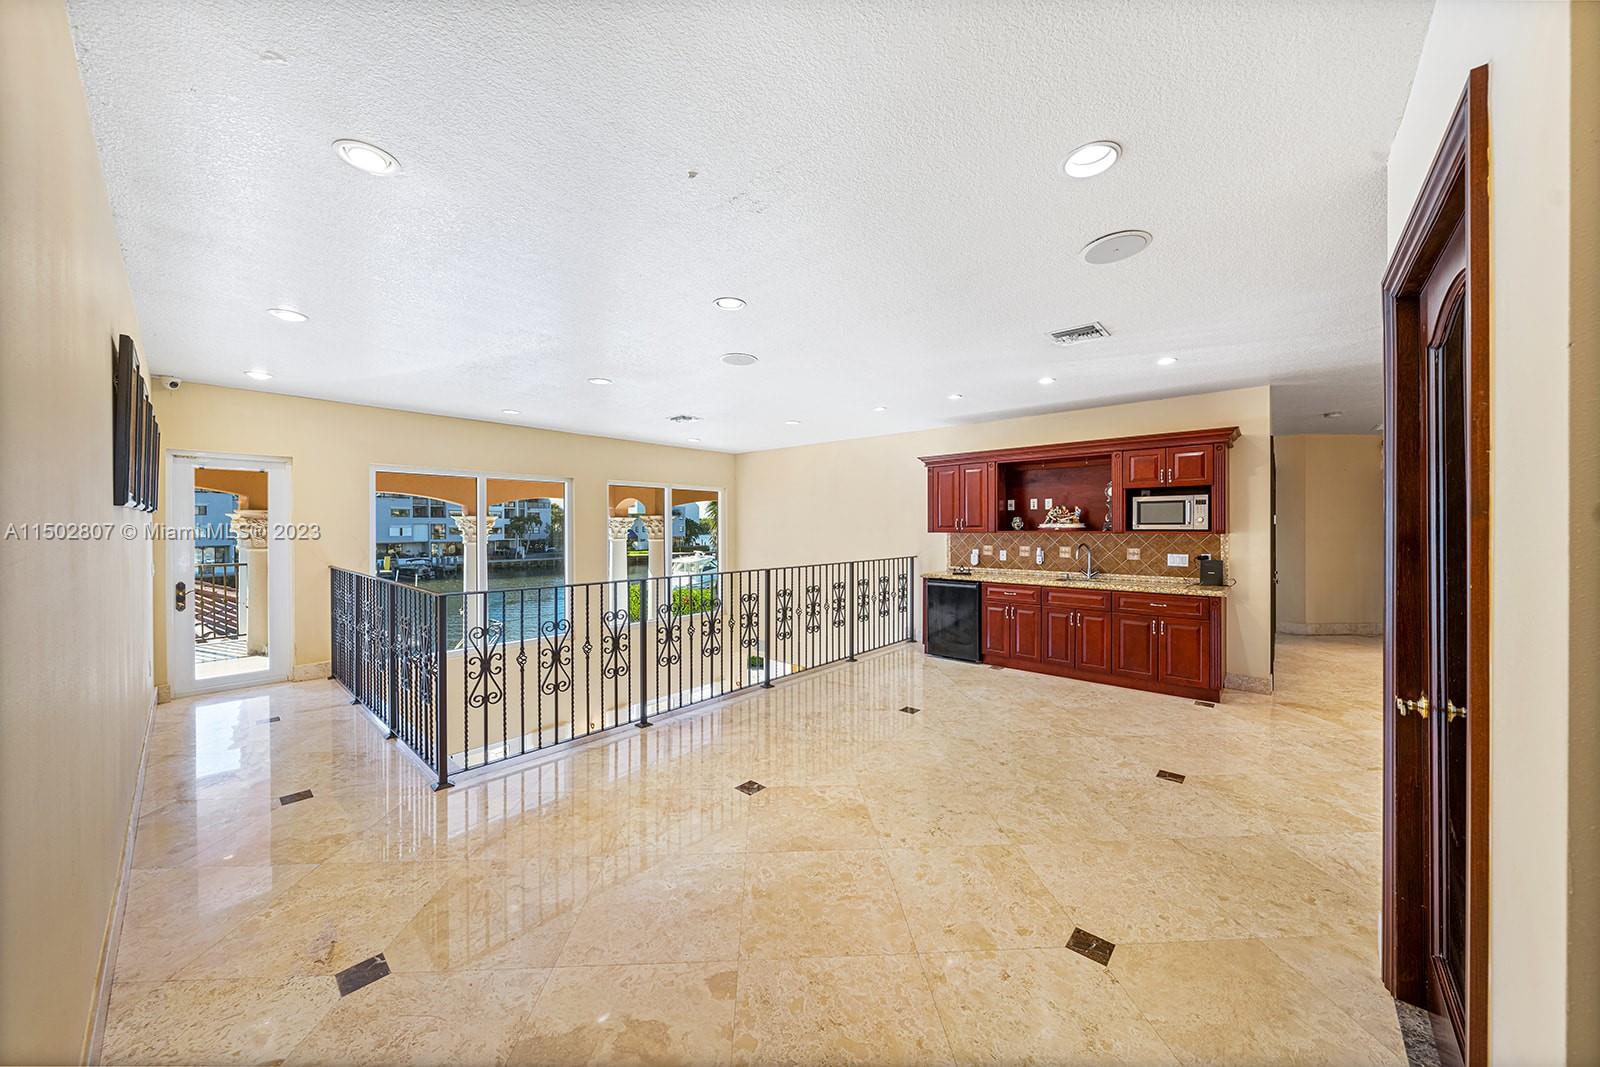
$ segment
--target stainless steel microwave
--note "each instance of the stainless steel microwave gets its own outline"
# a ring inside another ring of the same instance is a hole
[[[1135,496],[1131,498],[1131,512],[1129,528],[1136,530],[1209,530],[1209,494],[1196,494]]]

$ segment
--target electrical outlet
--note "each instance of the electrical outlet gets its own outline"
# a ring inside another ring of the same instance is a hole
[[[1044,508],[1047,510],[1053,508],[1053,498],[1046,497],[1044,501]]]
[[[1031,550],[1030,546],[1022,545],[1019,550],[1019,556],[1024,557],[1028,555]]]
[[[979,551],[976,549],[972,549],[970,555],[970,565],[976,567],[979,563]]]
[[[1004,549],[1000,549],[998,555],[999,562],[1006,562],[1008,559],[1008,550]]]
[[[1062,559],[1067,559],[1071,558],[1071,550],[1065,546],[1061,546],[1058,550],[1058,557]]]
[[[1044,562],[1045,552],[1043,547],[1036,548],[1035,557],[1035,565],[1042,566]]]
[[[994,549],[992,545],[982,545],[982,552],[984,556],[992,556],[994,553]]]
[[[1009,512],[1013,512],[1016,510],[1015,505],[1015,499],[1008,498],[1006,502],[1006,510]]]
[[[1141,549],[1136,547],[1129,547],[1126,551],[1126,558],[1131,561],[1136,561],[1141,559]]]
[[[1189,555],[1180,553],[1169,553],[1167,556],[1167,565],[1170,567],[1185,567],[1189,565]]]

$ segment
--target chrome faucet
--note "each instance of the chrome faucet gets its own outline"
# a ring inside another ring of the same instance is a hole
[[[1080,551],[1087,555],[1087,562],[1084,574],[1085,579],[1091,579],[1095,577],[1096,573],[1093,567],[1092,550],[1087,543],[1081,542],[1076,546],[1074,553],[1074,559],[1076,559]]]

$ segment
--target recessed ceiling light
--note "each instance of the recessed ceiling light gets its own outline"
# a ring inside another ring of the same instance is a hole
[[[587,379],[589,384],[600,386],[608,386],[613,384],[613,380],[605,377],[591,377]]]
[[[1164,356],[1156,359],[1156,365],[1161,366],[1170,366],[1175,365],[1178,361],[1176,357],[1170,356]]]
[[[947,396],[947,400],[956,401],[963,399],[963,394],[957,393],[952,393]]]
[[[1321,417],[1325,419],[1336,419],[1342,417],[1344,413],[1339,410],[1334,410],[1322,413]]]
[[[501,414],[509,416],[515,416],[521,413],[518,409],[506,408],[501,410]]]
[[[686,439],[688,443],[700,443],[702,439],[698,437],[690,437]]]
[[[785,420],[785,425],[792,426],[797,426],[801,424],[800,420]]]
[[[401,170],[398,160],[388,152],[370,143],[352,139],[340,139],[333,143],[339,157],[352,166],[366,173],[378,176],[390,176]]]
[[[264,381],[272,379],[273,375],[269,372],[263,369],[253,369],[245,371],[245,375],[253,380]]]
[[[725,296],[714,299],[715,306],[724,310],[738,310],[746,306],[746,301],[737,297]]]
[[[1142,251],[1151,243],[1152,235],[1144,230],[1125,230],[1104,235],[1086,244],[1081,252],[1082,259],[1093,265],[1105,265],[1126,259]]]
[[[267,312],[282,321],[293,323],[302,323],[308,321],[308,317],[303,313],[291,308],[279,306],[268,308]]]
[[[888,410],[886,406],[880,405],[875,407],[871,410],[875,413],[882,413]]]
[[[1038,384],[1043,385],[1050,385],[1055,383],[1056,379],[1054,377],[1046,376],[1038,379]]]
[[[1121,146],[1113,141],[1103,140],[1088,143],[1078,147],[1072,151],[1062,165],[1062,169],[1068,176],[1076,178],[1087,178],[1103,173],[1116,163],[1120,157]]]
[[[701,421],[701,417],[688,414],[679,414],[668,417],[668,421],[683,424],[693,423]]]
[[[730,366],[741,367],[749,366],[758,362],[758,358],[751,354],[740,352],[729,352],[720,357],[723,363]]]

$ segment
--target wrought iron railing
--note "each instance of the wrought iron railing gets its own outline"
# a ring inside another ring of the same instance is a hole
[[[196,640],[200,642],[241,637],[241,590],[245,588],[246,564],[241,562],[197,563],[194,567],[194,588]]]
[[[915,558],[899,557],[822,564],[575,584],[538,585],[467,592],[437,592],[333,567],[330,584],[333,676],[434,772],[440,789],[456,774],[631,724],[646,728],[656,716],[914,639]]]

